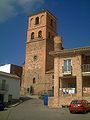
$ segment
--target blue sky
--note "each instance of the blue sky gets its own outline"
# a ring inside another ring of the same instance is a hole
[[[57,20],[57,31],[58,35],[62,35],[63,39],[63,47],[66,48],[73,48],[85,46],[90,46],[90,0],[0,0],[0,65],[10,63],[20,65],[24,62],[25,58],[25,44],[26,40],[27,24],[27,16],[39,11],[43,9],[46,9],[53,13],[56,16]]]

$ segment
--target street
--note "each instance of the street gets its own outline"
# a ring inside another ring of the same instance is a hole
[[[0,111],[0,120],[90,120],[90,112],[85,114],[70,114],[68,110],[68,108],[62,108],[54,109],[48,108],[48,107],[43,105],[43,101],[39,99],[30,99],[26,101],[15,107],[5,109],[4,111]]]

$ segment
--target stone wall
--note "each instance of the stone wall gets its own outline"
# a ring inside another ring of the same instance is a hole
[[[53,97],[49,97],[48,102],[48,106],[51,108],[59,108],[64,106],[68,106],[72,100],[76,99],[80,99],[79,98],[74,96],[75,97],[72,96],[68,96],[70,97],[56,97],[58,98]],[[88,100],[89,103],[90,101],[90,97],[82,97],[82,99]]]

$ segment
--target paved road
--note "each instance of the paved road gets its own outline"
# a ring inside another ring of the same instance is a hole
[[[68,110],[68,108],[55,109],[51,109],[46,106],[43,105],[43,101],[42,101],[38,99],[31,99],[27,101],[26,101],[19,105],[18,106],[7,109],[4,111],[0,111],[0,120],[90,120],[90,113],[84,114],[70,114]]]

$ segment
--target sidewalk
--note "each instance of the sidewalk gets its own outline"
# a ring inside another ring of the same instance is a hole
[[[19,100],[20,101],[10,103],[9,105],[9,102],[6,106],[9,108],[14,107],[28,100],[33,99],[39,99],[38,96],[34,95],[30,95],[28,96],[21,96]]]
[[[7,106],[9,108],[14,107],[22,103],[23,101],[20,100],[19,102],[15,103],[13,103]]]

